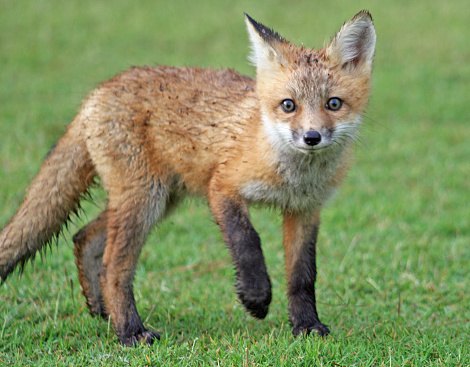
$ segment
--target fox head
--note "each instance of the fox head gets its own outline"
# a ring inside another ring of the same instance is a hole
[[[345,24],[325,48],[318,50],[299,47],[287,41],[277,33],[257,22],[245,14],[248,30],[252,45],[251,60],[257,68],[256,88],[260,103],[263,125],[272,144],[282,151],[293,151],[308,154],[346,145],[353,140],[358,128],[369,97],[372,64],[376,40],[376,35],[371,16],[367,11],[361,11]]]

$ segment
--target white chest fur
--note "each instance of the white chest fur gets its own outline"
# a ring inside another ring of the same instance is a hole
[[[277,173],[281,179],[281,183],[277,185],[267,183],[261,180],[252,180],[245,183],[241,190],[241,195],[249,201],[259,203],[264,203],[287,209],[304,212],[312,212],[317,210],[331,197],[335,190],[335,186],[331,182],[339,167],[341,154],[337,152],[333,152],[308,155],[304,154],[287,154],[277,159],[274,163]]]

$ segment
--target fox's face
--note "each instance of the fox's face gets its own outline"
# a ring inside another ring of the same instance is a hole
[[[253,47],[252,60],[257,67],[257,91],[260,101],[264,127],[271,142],[279,150],[284,151],[288,150],[308,154],[344,146],[353,141],[369,97],[371,70],[376,38],[371,16],[366,12],[361,12],[344,25],[327,47],[320,50],[307,49],[303,47],[298,47],[286,41],[280,36],[247,16],[247,22]]]

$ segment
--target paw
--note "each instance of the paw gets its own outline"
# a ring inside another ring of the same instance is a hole
[[[157,332],[145,330],[142,331],[129,336],[125,336],[119,337],[122,344],[131,347],[139,345],[140,343],[144,343],[148,345],[152,345],[153,344],[155,340],[160,340],[160,336]]]
[[[268,312],[270,303],[272,298],[271,287],[270,280],[261,287],[249,287],[237,286],[238,294],[239,298],[246,309],[253,317],[260,319],[264,319]]]
[[[297,337],[297,336],[302,335],[308,335],[312,334],[317,335],[321,337],[323,337],[327,336],[330,332],[327,326],[319,322],[317,322],[317,323],[310,326],[298,326],[293,328],[293,335]]]

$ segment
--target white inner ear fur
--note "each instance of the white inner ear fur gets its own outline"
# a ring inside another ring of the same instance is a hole
[[[282,64],[282,60],[281,56],[277,53],[275,49],[264,40],[260,36],[251,23],[247,19],[246,21],[247,27],[251,44],[251,52],[249,55],[249,59],[252,64],[259,70],[271,70],[277,66]]]
[[[375,29],[371,19],[367,18],[362,18],[354,19],[354,18],[344,25],[331,42],[328,47],[329,53],[335,56],[342,65],[352,61],[364,62],[368,65],[371,65],[375,49],[376,39]]]

